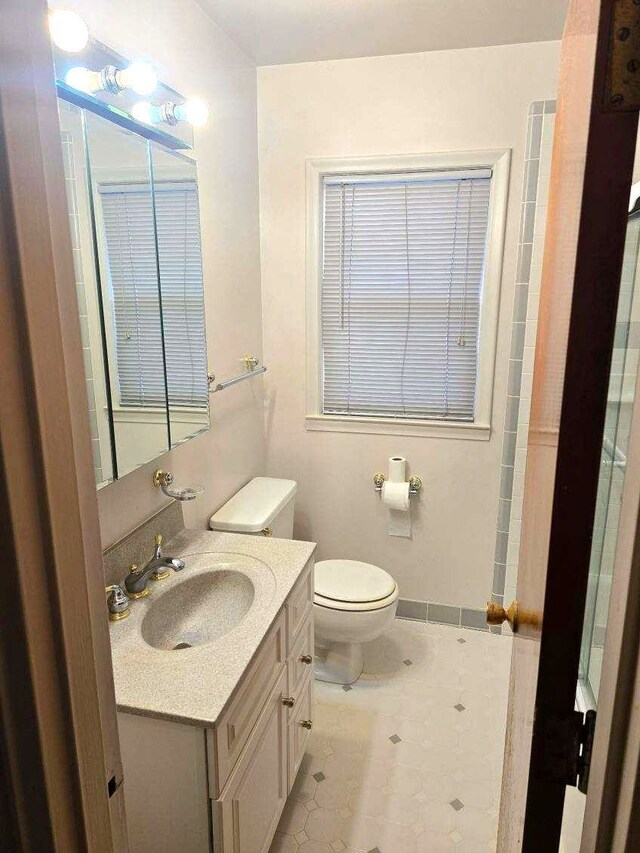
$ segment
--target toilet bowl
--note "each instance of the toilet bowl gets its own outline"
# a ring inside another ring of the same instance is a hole
[[[395,615],[399,593],[398,586],[389,574],[377,566],[359,561],[335,559],[317,562],[315,566],[314,623],[316,645],[315,676],[320,680],[336,683],[351,684],[359,678],[363,668],[363,655],[362,644],[374,639],[384,632]]]
[[[350,685],[359,678],[363,668],[362,644],[379,636],[395,616],[399,591],[396,583],[386,571],[372,564],[351,560],[334,559],[317,562],[315,566],[314,622],[316,649],[314,673],[319,680]],[[252,479],[210,518],[210,529],[238,533],[293,538],[293,522],[296,481],[260,477]]]

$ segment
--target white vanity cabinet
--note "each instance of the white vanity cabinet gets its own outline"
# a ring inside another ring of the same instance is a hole
[[[216,723],[211,728],[120,712],[118,716],[124,771],[124,788],[131,853],[267,853],[303,756],[312,721],[313,677],[313,561],[308,562]]]

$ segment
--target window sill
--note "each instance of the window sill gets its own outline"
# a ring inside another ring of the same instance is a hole
[[[450,439],[458,439],[474,441],[489,441],[491,436],[491,424],[481,423],[463,423],[417,420],[406,420],[400,421],[393,419],[335,416],[337,415],[306,415],[305,420],[306,431],[320,431],[388,435],[396,435]]]

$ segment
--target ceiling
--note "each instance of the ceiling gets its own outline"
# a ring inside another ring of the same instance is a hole
[[[560,39],[568,0],[415,0],[196,0],[199,4],[258,65],[265,65],[494,45]]]

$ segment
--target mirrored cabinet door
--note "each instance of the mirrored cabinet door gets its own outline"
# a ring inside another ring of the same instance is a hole
[[[194,160],[149,140],[134,124],[125,126],[60,98],[58,103],[86,376],[97,488],[123,476],[210,428],[209,399],[197,172]]]
[[[171,446],[175,447],[209,428],[209,402],[201,247],[197,176],[195,163],[184,156],[150,143],[158,254],[167,386],[167,398]]]
[[[94,237],[92,225],[90,185],[84,138],[84,117],[81,108],[64,101],[59,101],[61,136],[75,275],[87,388],[94,468],[98,488],[115,479],[116,474],[110,392],[106,354],[106,341],[103,335],[101,315],[102,310],[96,267],[94,261]]]
[[[97,261],[109,372],[111,403],[117,472],[119,478],[170,448],[164,348],[158,268],[158,257],[148,141],[91,113],[85,112],[87,155],[89,166]]]

